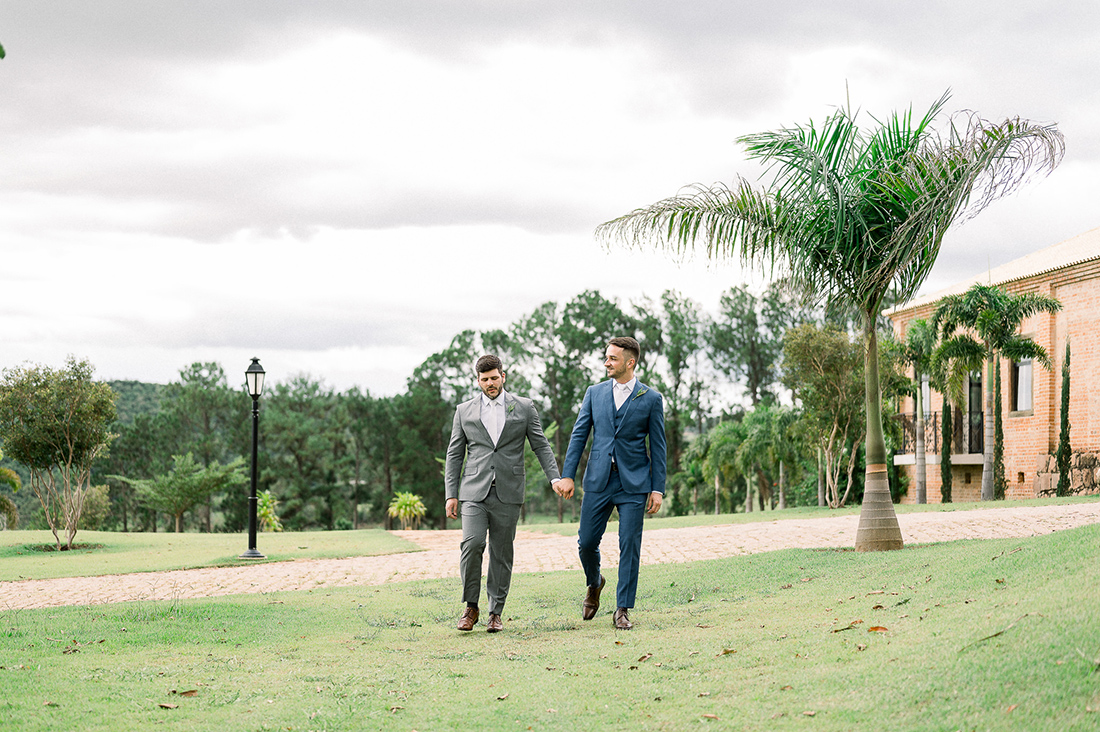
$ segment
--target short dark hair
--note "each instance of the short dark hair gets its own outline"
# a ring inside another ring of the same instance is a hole
[[[638,341],[631,337],[613,337],[608,343],[609,346],[613,345],[620,348],[628,354],[628,357],[632,358],[637,365],[640,355],[640,347]]]
[[[494,355],[489,354],[481,357],[477,360],[475,367],[476,372],[479,374],[491,371],[495,369],[499,370],[503,375],[504,371],[501,359]]]

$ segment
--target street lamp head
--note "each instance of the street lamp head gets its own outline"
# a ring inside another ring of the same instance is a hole
[[[248,392],[254,400],[258,399],[263,391],[265,372],[259,362],[259,358],[252,358],[252,362],[245,373]]]

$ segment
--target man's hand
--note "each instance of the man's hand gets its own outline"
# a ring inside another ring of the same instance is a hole
[[[562,478],[552,486],[555,492],[563,498],[568,499],[572,497],[574,492],[574,480],[569,478]]]
[[[663,494],[658,492],[651,492],[647,500],[646,511],[649,514],[655,514],[660,510],[663,500]]]
[[[446,500],[446,514],[448,518],[454,519],[458,519],[458,509],[459,501],[455,498],[450,498]]]

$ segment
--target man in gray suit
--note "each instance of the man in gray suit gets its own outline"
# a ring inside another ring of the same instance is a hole
[[[501,617],[510,584],[513,561],[513,543],[525,491],[524,442],[529,442],[547,478],[553,484],[561,479],[552,450],[542,430],[538,414],[531,399],[514,396],[504,390],[505,375],[501,359],[488,354],[476,361],[476,377],[482,394],[459,405],[455,412],[445,468],[446,515],[458,519],[460,503],[463,534],[460,559],[460,573],[463,583],[463,599],[466,605],[456,628],[469,632],[478,621],[482,560],[488,534],[489,558],[486,588],[489,605],[488,632],[495,633],[503,629]]]

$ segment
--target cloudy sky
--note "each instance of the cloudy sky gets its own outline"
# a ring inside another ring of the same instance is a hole
[[[992,120],[1014,115],[1060,125],[1068,150],[1060,169],[950,232],[926,290],[934,290],[1100,225],[1099,4],[1082,1],[742,1],[309,0],[80,1],[4,0],[0,6],[0,161],[0,368],[30,360],[60,366],[67,353],[90,359],[102,378],[168,382],[191,361],[220,361],[232,377],[258,355],[274,380],[305,371],[340,389],[358,385],[377,393],[396,393],[415,366],[464,328],[504,327],[546,300],[566,301],[588,287],[623,301],[676,288],[713,311],[722,290],[758,278],[730,263],[673,262],[665,254],[602,248],[591,233],[600,222],[676,193],[685,185],[760,176],[734,140],[741,135],[822,118],[849,99],[866,120],[912,104],[920,113],[950,87],[949,110],[971,109]]]

